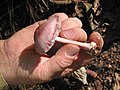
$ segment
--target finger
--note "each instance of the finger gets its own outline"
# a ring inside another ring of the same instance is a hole
[[[78,27],[82,27],[82,22],[77,18],[70,18],[66,19],[62,22],[61,29],[64,30],[65,30]]]
[[[79,55],[79,60],[78,58],[79,62],[80,63],[77,63],[73,66],[78,67],[79,65],[82,66],[89,64],[88,63],[94,59],[94,57],[100,53],[104,43],[102,38],[100,34],[98,32],[94,32],[90,35],[88,43],[89,42],[91,42],[92,41],[96,43],[97,44],[97,48],[95,50],[95,54],[94,56],[94,51],[90,50],[88,51],[81,49]],[[92,53],[93,53],[93,54],[92,55]]]
[[[87,39],[87,35],[85,31],[81,28],[74,28],[70,29],[61,31],[60,36],[64,38],[73,40],[82,41],[86,41]]]
[[[68,16],[64,13],[56,13],[52,15],[48,18],[50,18],[56,16],[60,17],[59,18],[59,21],[62,22],[68,18]]]
[[[44,68],[42,69],[44,73],[43,77],[44,75],[45,77],[43,78],[53,79],[53,78],[61,76],[62,72],[72,64],[74,60],[77,60],[75,58],[78,53],[80,49],[77,45],[68,44],[60,48],[54,56],[49,59],[51,60],[48,60],[48,61],[44,63]]]
[[[90,41],[96,42],[97,46],[98,49],[102,49],[102,48],[104,44],[104,42],[102,37],[98,32],[94,32],[90,35],[89,40]]]

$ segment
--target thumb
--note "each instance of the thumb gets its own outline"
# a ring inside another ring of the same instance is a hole
[[[65,45],[58,50],[56,54],[52,57],[51,57],[49,61],[48,59],[47,66],[47,71],[48,69],[47,73],[48,71],[50,76],[51,75],[50,77],[52,78],[53,76],[53,78],[61,76],[62,72],[67,68],[72,65],[73,61],[77,59],[75,58],[78,54],[80,49],[77,45],[70,44],[66,44],[68,45]]]
[[[78,54],[80,49],[77,45],[69,44],[68,44],[64,46],[58,50],[55,56],[56,60],[57,63],[55,64],[60,65],[58,66],[62,68],[61,69],[63,68],[64,69],[68,68],[73,62],[76,58],[75,58]]]

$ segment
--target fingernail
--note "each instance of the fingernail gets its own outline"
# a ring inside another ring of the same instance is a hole
[[[100,34],[98,33],[97,32],[95,36],[97,41],[99,41],[101,38]]]
[[[100,38],[102,37],[98,36],[95,38],[99,41],[102,39]]]
[[[79,49],[78,48],[74,48],[72,47],[70,48],[69,48],[66,52],[68,56],[74,56],[79,53]]]

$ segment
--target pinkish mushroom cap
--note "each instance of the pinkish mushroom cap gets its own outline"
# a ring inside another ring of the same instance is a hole
[[[60,31],[61,22],[60,24],[59,20],[59,16],[55,15],[55,16],[49,18],[48,21],[47,20],[44,24],[37,28],[35,35],[35,40],[36,50],[40,55],[45,53],[49,51],[52,46],[53,46],[55,42],[55,38],[59,35]]]

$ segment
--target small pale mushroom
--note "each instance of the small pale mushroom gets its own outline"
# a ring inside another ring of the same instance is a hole
[[[59,37],[59,33],[61,32],[60,26],[61,28],[61,24],[59,20],[59,16],[56,15],[52,17],[47,20],[44,24],[37,28],[35,35],[35,40],[36,50],[40,55],[43,54],[47,53],[53,46],[55,42],[55,41],[63,43],[68,43],[75,44],[79,46],[83,49],[88,50],[94,49],[96,48],[96,44],[95,42],[85,43],[72,40],[64,39],[66,38]]]

